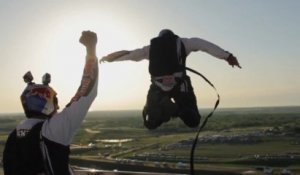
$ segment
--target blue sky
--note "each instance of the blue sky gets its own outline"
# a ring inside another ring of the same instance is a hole
[[[194,52],[187,59],[187,66],[196,69],[208,77],[215,85],[221,96],[221,102],[220,107],[245,107],[300,105],[300,71],[299,66],[300,26],[300,1],[294,0],[274,0],[270,1],[254,0],[121,0],[78,0],[74,1],[42,0],[0,0],[0,19],[1,23],[0,34],[0,77],[2,81],[0,89],[1,96],[0,107],[0,113],[15,112],[22,112],[19,97],[25,86],[21,76],[29,69],[35,75],[35,80],[38,84],[46,71],[52,74],[52,85],[58,93],[59,102],[61,107],[67,104],[76,91],[80,81],[84,60],[85,50],[78,42],[82,30],[91,30],[97,32],[99,40],[97,52],[99,58],[114,51],[126,49],[130,50],[148,45],[151,38],[157,35],[162,28],[170,28],[181,37],[198,37],[210,41],[231,52],[239,59],[242,69],[232,68],[224,61],[215,58],[203,52]],[[141,109],[145,102],[148,89],[150,84],[147,66],[148,61],[134,62],[106,63],[100,65],[100,75],[99,94],[90,110]],[[213,90],[202,80],[195,76],[191,75],[198,102],[200,108],[212,107],[216,98]]]

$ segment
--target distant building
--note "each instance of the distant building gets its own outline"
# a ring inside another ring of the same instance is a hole
[[[292,175],[291,171],[287,169],[283,169],[281,172],[281,175]]]
[[[96,148],[96,144],[92,143],[90,143],[89,142],[88,147],[92,148]]]
[[[264,174],[268,175],[272,175],[273,173],[273,169],[269,167],[264,167],[264,171],[263,169]]]
[[[187,169],[188,167],[189,166],[185,163],[179,162],[176,164],[176,168],[181,169]]]

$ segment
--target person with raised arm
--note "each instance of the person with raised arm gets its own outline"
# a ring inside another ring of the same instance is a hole
[[[23,76],[23,78],[27,85],[21,96],[21,101],[26,117],[24,121],[17,125],[15,129],[9,134],[3,153],[3,169],[5,175],[69,175],[73,174],[69,164],[70,145],[76,132],[85,118],[90,107],[97,96],[98,78],[98,60],[96,54],[97,37],[96,33],[89,31],[83,31],[81,36],[79,42],[85,46],[86,52],[85,64],[80,85],[75,95],[62,111],[58,113],[58,102],[56,92],[49,86],[50,80],[50,74],[45,74],[42,84],[32,83],[33,77],[30,71]]]

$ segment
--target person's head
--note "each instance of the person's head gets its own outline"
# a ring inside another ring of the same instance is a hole
[[[173,36],[176,34],[172,33],[174,32],[169,29],[162,29],[159,33],[158,37],[166,37]]]
[[[58,104],[57,95],[57,94],[48,84],[42,84],[28,83],[28,84],[25,89],[21,95],[21,102],[25,112],[27,118],[48,118],[52,117],[52,115],[56,113],[59,108]],[[44,83],[44,76],[43,78],[43,83]],[[26,83],[25,79],[24,80]]]

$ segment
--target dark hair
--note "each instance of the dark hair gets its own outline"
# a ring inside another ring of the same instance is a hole
[[[160,31],[158,36],[161,37],[168,37],[176,35],[169,29],[164,29]]]

